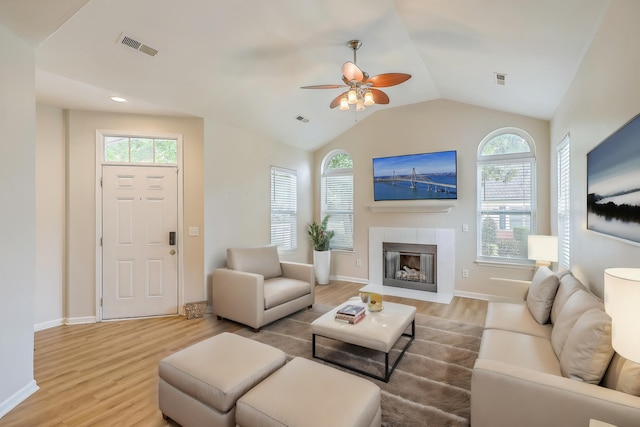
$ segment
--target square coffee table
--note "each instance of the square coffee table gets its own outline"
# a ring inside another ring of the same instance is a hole
[[[354,300],[350,300],[331,310],[312,322],[311,326],[312,332],[312,353],[314,357],[373,378],[387,382],[404,354],[415,338],[415,321],[416,307],[397,303],[385,302],[382,311],[376,312],[367,312],[365,318],[355,324],[351,324],[335,320],[336,312],[343,306],[349,304],[357,304]],[[385,364],[384,375],[380,376],[327,358],[318,356],[316,352],[316,336],[319,336],[355,345],[384,353],[385,357]],[[389,367],[389,354],[401,336],[408,337],[408,341],[391,367]],[[411,325],[411,333],[405,332]]]

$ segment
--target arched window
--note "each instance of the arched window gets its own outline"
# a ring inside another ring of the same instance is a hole
[[[477,252],[479,260],[502,262],[530,262],[527,258],[527,239],[529,234],[535,234],[536,226],[536,217],[535,194],[536,190],[535,165],[535,145],[532,138],[523,130],[512,128],[498,129],[488,135],[479,145],[477,161],[477,186],[478,202],[477,206],[478,228]]]
[[[328,229],[333,230],[335,234],[331,242],[331,249],[348,250],[353,250],[353,160],[349,154],[341,150],[329,152],[322,163],[321,180],[321,220],[329,214]]]

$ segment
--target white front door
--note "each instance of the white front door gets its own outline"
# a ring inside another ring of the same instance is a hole
[[[104,165],[102,169],[103,220],[102,231],[103,258],[102,263],[102,319],[109,319],[178,314],[178,273],[177,236],[170,243],[170,234],[178,231],[177,210],[177,167],[125,166]]]

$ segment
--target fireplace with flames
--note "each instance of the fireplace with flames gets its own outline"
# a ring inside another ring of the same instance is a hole
[[[383,242],[383,263],[384,267],[383,276],[383,285],[424,291],[437,292],[437,273],[436,269],[437,263],[437,245]]]

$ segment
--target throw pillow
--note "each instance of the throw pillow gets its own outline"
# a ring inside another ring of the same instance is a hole
[[[552,347],[558,359],[560,359],[566,340],[571,330],[580,316],[588,310],[594,308],[601,308],[604,312],[604,304],[595,296],[586,290],[578,290],[571,295],[565,303],[556,320],[552,329],[551,338]]]
[[[559,276],[559,285],[552,307],[550,317],[552,323],[555,324],[559,314],[567,300],[569,299],[571,295],[579,290],[586,290],[583,284],[570,273]]]
[[[595,308],[587,311],[580,316],[571,330],[566,340],[560,359],[561,373],[566,377],[593,384],[599,384],[610,362],[614,352],[611,342],[611,318],[601,308]]]
[[[617,353],[615,353],[607,370],[603,379],[602,384],[604,387],[640,397],[640,364],[636,363],[625,358]]]
[[[552,306],[559,283],[558,278],[548,267],[542,266],[537,269],[531,282],[526,300],[527,306],[531,314],[539,325],[548,323]]]

